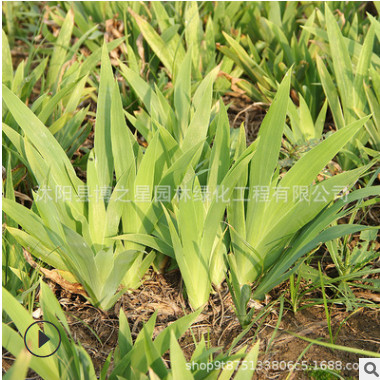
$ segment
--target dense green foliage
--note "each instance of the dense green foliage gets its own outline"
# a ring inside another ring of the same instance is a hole
[[[380,24],[378,17],[365,12],[363,3],[324,2],[98,2],[4,2],[3,7],[2,57],[3,69],[3,347],[18,359],[5,378],[22,379],[29,367],[44,379],[175,379],[251,379],[254,368],[235,371],[241,358],[256,363],[260,344],[216,355],[202,340],[198,342],[191,363],[235,362],[232,368],[190,371],[177,341],[192,324],[215,291],[227,280],[240,324],[245,327],[251,324],[254,309],[248,310],[249,299],[261,300],[274,288],[290,278],[293,308],[297,309],[295,276],[316,271],[310,264],[314,253],[325,243],[338,272],[336,292],[346,298],[348,309],[355,305],[349,282],[380,271],[370,265],[379,256],[372,247],[379,226],[358,221],[356,215],[379,202],[380,98]],[[80,287],[91,305],[107,312],[127,290],[138,288],[149,269],[160,272],[168,259],[171,270],[178,268],[184,283],[186,298],[194,312],[171,324],[153,340],[155,314],[146,324],[133,342],[127,319],[121,310],[118,345],[98,375],[85,348],[73,341],[65,315],[53,293],[24,258],[25,250],[44,268],[55,270],[68,282]],[[60,356],[42,360],[25,353],[21,336],[31,322],[36,302],[42,307],[44,318],[59,326],[63,339]],[[231,128],[223,97],[232,92],[269,106],[255,141],[247,141],[244,123],[237,129]],[[364,245],[350,249],[346,242],[359,232]],[[333,162],[340,168],[326,178],[320,174]],[[15,59],[15,47],[21,46],[27,58]],[[316,287],[326,285],[318,273],[314,278]],[[171,368],[161,357],[170,349]],[[279,163],[290,158],[289,168]],[[365,287],[374,291],[375,282]]]

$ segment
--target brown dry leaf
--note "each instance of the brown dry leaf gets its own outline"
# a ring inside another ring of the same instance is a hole
[[[111,19],[105,20],[105,30],[106,28],[105,36],[106,42],[112,42],[115,38],[119,38],[123,37],[124,26],[123,22],[120,21],[115,18]],[[110,52],[110,61],[113,66],[119,66],[119,61],[121,54],[127,55],[127,48],[124,42],[115,49]]]
[[[330,161],[327,165],[322,171],[322,172],[318,174],[317,178],[319,182],[321,182],[326,179],[331,178],[331,176],[339,174],[343,172],[343,171],[339,164],[333,161]]]
[[[11,367],[11,363],[10,365],[6,360],[2,359],[2,367],[3,371],[7,372]]]
[[[29,264],[34,268],[38,270],[48,279],[59,285],[64,289],[72,293],[78,294],[88,298],[87,294],[83,287],[78,283],[72,283],[64,279],[57,270],[49,270],[38,265],[33,259],[30,253],[23,248],[24,257]]]
[[[293,101],[293,102],[298,108],[299,104],[299,97],[296,91],[292,88],[290,92],[290,96]]]
[[[375,302],[380,303],[380,295],[375,293],[359,292],[354,292],[355,296],[358,297],[370,300]]]
[[[334,161],[330,161],[327,166],[328,168],[328,169],[332,175],[336,175],[342,173],[343,171],[341,167],[338,163]]]
[[[148,303],[150,304],[146,305],[154,311],[158,311],[157,312],[158,315],[167,316],[175,316],[180,314],[182,310],[175,304],[173,303],[170,305],[161,302],[159,303]]]
[[[141,59],[142,63],[141,66],[140,75],[143,75],[144,69],[146,65],[145,56],[145,52],[143,44],[143,35],[140,33],[136,41],[137,51],[138,49],[138,54]]]
[[[113,27],[113,19],[107,19],[109,20],[105,20],[105,29],[106,31],[104,35],[105,39],[107,43],[111,41],[113,39],[112,37],[112,33],[111,31]]]
[[[18,191],[14,191],[15,197],[16,197],[22,200],[32,202],[33,200],[28,196]]]
[[[345,17],[343,12],[342,12],[338,9],[336,9],[336,13],[337,13],[342,23],[342,27],[344,26],[346,22]]]
[[[217,76],[218,77],[224,76],[225,78],[231,82],[231,88],[232,92],[228,92],[224,95],[226,95],[241,97],[243,94],[244,96],[246,92],[239,87],[237,86],[237,82],[242,81],[244,81],[240,78],[237,78],[233,77],[229,74],[222,71],[220,71]]]

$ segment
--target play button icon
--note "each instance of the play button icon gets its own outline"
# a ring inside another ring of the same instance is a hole
[[[50,338],[42,332],[39,329],[38,334],[38,348],[40,348],[49,341],[50,341]]]
[[[24,337],[24,342],[27,349],[34,356],[42,358],[50,356],[57,352],[61,343],[61,338],[59,330],[52,322],[46,321],[36,321],[29,326],[25,332]]]

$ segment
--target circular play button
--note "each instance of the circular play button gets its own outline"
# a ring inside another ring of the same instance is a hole
[[[24,342],[27,349],[34,356],[42,358],[50,356],[57,352],[61,343],[61,338],[60,333],[57,327],[52,323],[48,321],[38,321],[33,323],[29,326],[25,332],[24,337]]]

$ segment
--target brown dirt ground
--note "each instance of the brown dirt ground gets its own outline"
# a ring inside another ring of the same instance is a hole
[[[254,102],[246,96],[240,93],[230,92],[229,95],[225,95],[223,98],[225,105],[229,105],[228,114],[229,121],[232,128],[239,128],[243,122],[246,133],[247,143],[250,144],[256,139],[261,123],[265,116],[269,105],[262,103],[258,103]]]
[[[124,310],[129,322],[133,338],[136,338],[144,323],[157,311],[157,318],[154,337],[169,324],[182,316],[192,311],[183,297],[179,272],[176,270],[164,275],[151,273],[140,288],[125,294],[111,311],[105,313],[93,307],[81,296],[74,295],[65,291],[56,284],[50,283],[66,314],[74,340],[80,342],[93,359],[96,369],[100,370],[107,356],[116,347],[118,330],[118,316],[120,309]],[[290,306],[286,301],[283,315],[279,321],[279,301],[274,306],[265,318],[258,321],[237,344],[232,352],[236,351],[245,345],[251,346],[260,338],[260,351],[259,360],[263,367],[270,361],[275,367],[275,362],[297,362],[299,356],[309,343],[288,333],[288,331],[305,337],[329,342],[329,335],[323,303],[316,306],[307,306],[307,299],[303,299],[296,314],[292,311]],[[355,313],[346,311],[343,306],[334,306],[330,307],[333,334],[339,330],[335,344],[367,350],[380,353],[380,322],[379,299],[370,307],[360,307]],[[198,342],[204,334],[213,347],[219,347],[225,351],[229,348],[232,342],[242,331],[234,312],[232,301],[225,283],[223,283],[219,295],[217,292],[211,296],[208,304],[193,326],[192,331]],[[341,362],[343,367],[348,363],[358,363],[358,355],[314,345],[309,348],[300,361],[306,361],[310,365],[318,365],[324,361]],[[289,370],[263,369],[256,372],[255,379],[285,379],[289,374]],[[253,305],[257,308],[254,317],[258,313],[259,309],[280,298],[283,293],[287,297],[288,284],[283,284],[272,291],[265,302]],[[180,345],[189,361],[195,347],[192,334],[188,330],[180,340]],[[289,379],[308,379],[313,378],[310,373],[299,370],[290,375]],[[345,379],[358,377],[356,370],[345,369],[340,372]],[[361,298],[371,300],[371,293],[361,292]],[[170,366],[167,353],[164,358]],[[317,297],[316,293],[309,296]]]

